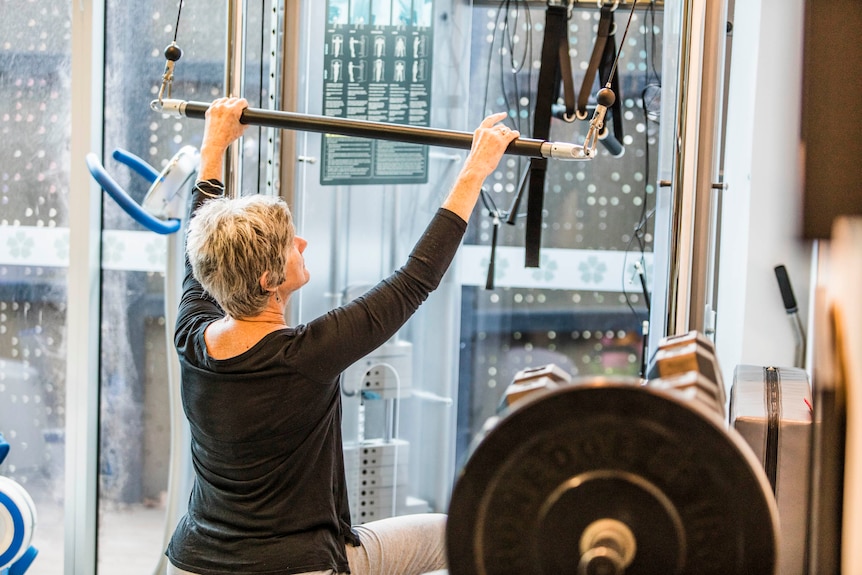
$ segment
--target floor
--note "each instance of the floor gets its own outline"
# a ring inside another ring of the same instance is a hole
[[[164,509],[139,505],[102,509],[99,520],[99,538],[97,575],[153,575],[163,552]],[[64,540],[65,528],[62,507],[41,505],[38,510],[37,524],[33,544],[40,552],[26,575],[64,575]],[[427,575],[447,575],[445,570]]]
[[[163,550],[164,509],[141,506],[127,506],[102,511],[99,520],[98,575],[153,575]],[[37,524],[33,544],[40,552],[26,575],[64,575],[64,560],[65,528],[62,508],[43,505],[38,508]]]

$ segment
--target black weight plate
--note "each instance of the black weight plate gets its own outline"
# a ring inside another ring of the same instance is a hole
[[[629,574],[773,574],[776,558],[777,515],[774,500],[760,464],[742,439],[727,430],[721,417],[700,406],[689,404],[670,394],[637,385],[634,379],[585,378],[565,387],[535,394],[499,420],[477,445],[454,484],[446,533],[450,575],[575,575],[580,556],[579,542],[585,527],[601,518],[617,519],[628,526],[637,540],[636,554],[625,572]]]

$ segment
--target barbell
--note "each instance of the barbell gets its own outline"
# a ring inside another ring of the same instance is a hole
[[[668,340],[655,355],[675,358],[650,372],[662,374],[650,380],[624,376],[559,379],[516,400],[486,424],[455,482],[448,512],[446,540],[450,575],[634,575],[655,574],[740,575],[773,573],[777,564],[778,519],[776,502],[760,462],[744,439],[724,421],[723,394],[704,346],[705,338],[689,337],[684,342]],[[683,371],[672,372],[671,365],[679,365]]]

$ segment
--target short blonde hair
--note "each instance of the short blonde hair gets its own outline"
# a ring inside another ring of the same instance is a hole
[[[220,198],[207,201],[197,209],[189,223],[186,248],[195,278],[230,316],[239,319],[255,316],[265,308],[271,293],[265,289],[274,288],[285,281],[286,249],[293,244],[295,232],[289,207],[282,198],[260,195],[251,195],[239,198]],[[267,271],[267,285],[262,288],[259,279]]]

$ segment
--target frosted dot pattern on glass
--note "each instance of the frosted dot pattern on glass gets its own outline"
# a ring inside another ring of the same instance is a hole
[[[22,2],[18,0],[0,0],[0,97],[4,103],[0,111],[0,236],[4,240],[0,250],[4,255],[0,268],[0,432],[10,444],[10,452],[1,472],[21,484],[39,504],[47,497],[63,500],[66,343],[66,270],[33,264],[47,255],[49,260],[57,250],[68,254],[68,241],[59,240],[45,244],[35,241],[30,230],[45,229],[49,236],[68,226],[70,109],[70,7],[66,2]]]
[[[543,246],[573,249],[622,250],[631,248],[629,243],[635,226],[655,205],[655,191],[658,127],[654,117],[649,121],[644,113],[642,93],[646,90],[647,103],[654,111],[657,80],[652,71],[660,65],[661,29],[643,25],[651,19],[646,11],[637,10],[622,50],[617,71],[620,87],[616,97],[621,102],[624,154],[619,158],[612,156],[601,142],[598,146],[599,158],[585,162],[548,161],[544,206]],[[531,137],[536,85],[541,64],[545,7],[536,5],[527,14],[522,3],[511,3],[520,7],[509,10],[508,18],[495,8],[476,10],[474,14],[471,115],[473,123],[488,113],[507,110],[510,114],[509,125],[519,128],[523,137]],[[575,91],[579,94],[595,41],[599,12],[594,5],[579,6],[573,12],[568,28]],[[508,210],[512,205],[527,160],[507,157],[490,180],[488,188],[498,208]],[[583,144],[590,118],[569,123],[554,118],[551,123],[551,140]],[[515,226],[501,226],[499,245],[524,246],[525,219],[521,217]],[[617,10],[614,15],[617,26],[616,45],[618,51],[629,10]],[[594,106],[599,84],[597,79],[590,88],[590,106]],[[488,243],[490,236],[484,231],[474,242]],[[525,215],[527,200],[525,192],[519,212]],[[648,252],[652,247],[651,237],[644,244]],[[518,66],[526,58],[532,65]],[[654,21],[661,22],[660,12]],[[656,53],[653,57],[653,37]]]
[[[40,493],[43,488],[62,490],[62,466],[65,389],[65,352],[63,326],[65,321],[63,305],[51,300],[57,295],[65,296],[64,292],[51,293],[42,289],[39,295],[24,287],[16,297],[6,291],[0,298],[0,349],[4,350],[0,359],[0,415],[0,431],[12,448],[3,473],[19,482],[24,487]],[[11,280],[14,271],[0,267],[0,274]],[[62,275],[52,279],[63,280]]]
[[[0,89],[4,104],[0,111],[0,226],[67,226],[68,159],[67,146],[69,135],[69,11],[63,3],[49,2],[24,7],[16,6],[14,0],[3,0],[0,5],[3,16],[0,38]]]

